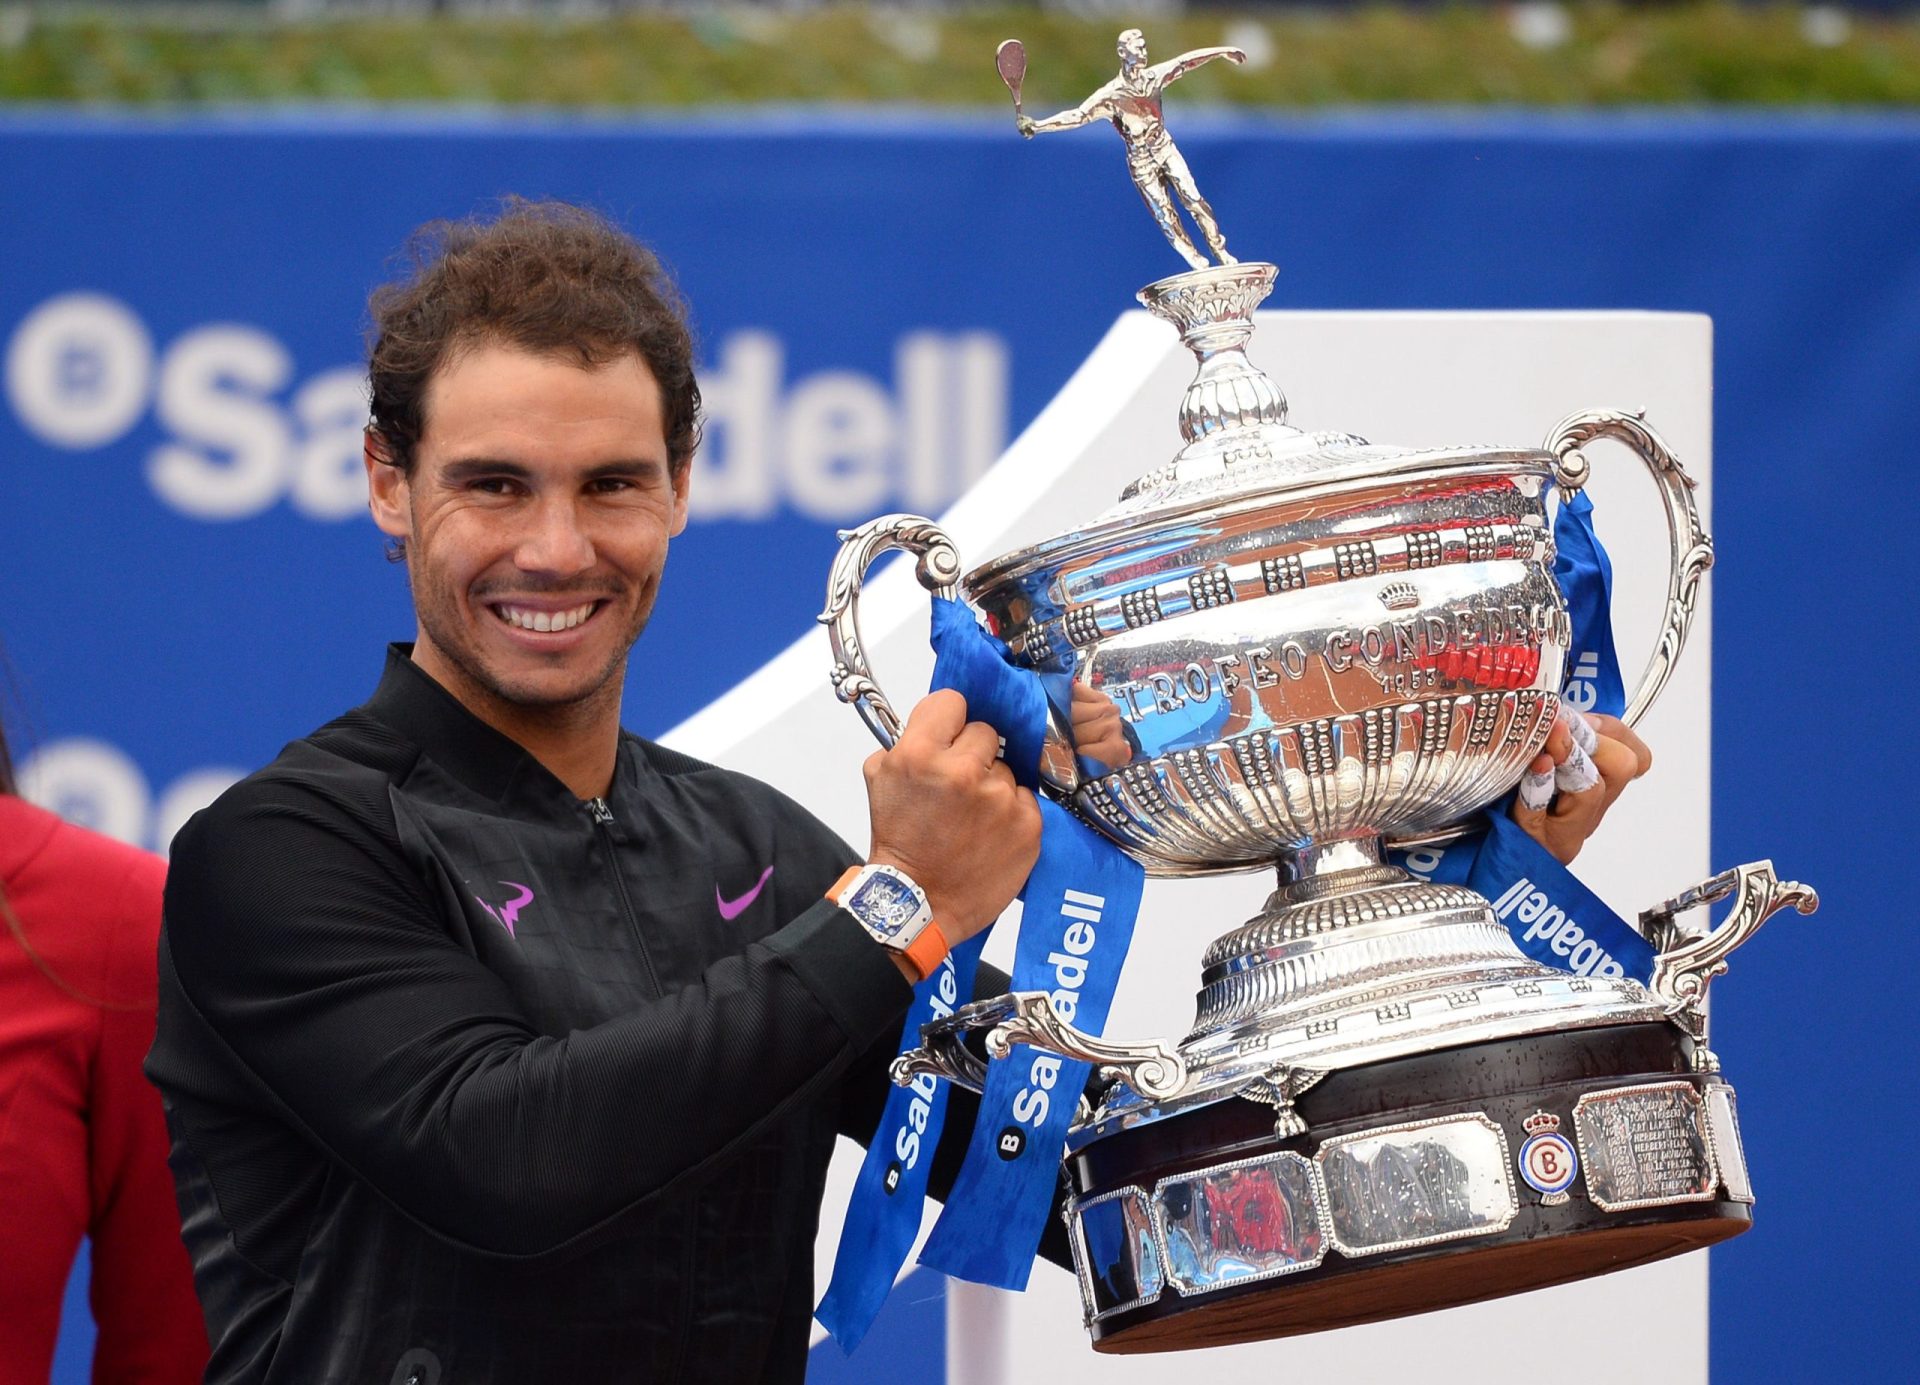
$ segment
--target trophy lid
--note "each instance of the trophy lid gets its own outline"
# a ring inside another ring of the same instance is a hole
[[[1112,553],[1141,543],[1159,543],[1197,522],[1225,521],[1239,514],[1379,484],[1419,487],[1441,476],[1451,481],[1531,475],[1550,480],[1554,475],[1554,456],[1542,450],[1478,445],[1419,448],[1373,444],[1347,433],[1305,433],[1289,428],[1292,438],[1266,456],[1213,466],[1183,467],[1181,457],[1130,482],[1118,503],[1091,520],[985,562],[964,575],[965,590],[976,596],[1007,578],[1096,553]]]
[[[1172,459],[1127,483],[1115,504],[1089,522],[988,562],[967,575],[966,587],[975,594],[1009,576],[1079,555],[1161,538],[1198,516],[1213,519],[1375,484],[1421,484],[1435,477],[1554,475],[1554,457],[1545,451],[1481,445],[1414,447],[1374,443],[1344,431],[1305,431],[1287,422],[1288,404],[1280,389],[1245,353],[1253,331],[1252,313],[1271,290],[1278,269],[1262,262],[1236,262],[1193,270],[1151,283],[1136,295],[1146,308],[1175,327],[1199,364],[1178,408],[1183,445]]]

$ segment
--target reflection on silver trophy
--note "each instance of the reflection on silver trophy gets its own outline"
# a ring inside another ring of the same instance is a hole
[[[1044,686],[1052,716],[1042,773],[1046,791],[1160,877],[1276,868],[1279,885],[1260,914],[1206,946],[1193,1028],[1178,1043],[1113,1041],[1065,1023],[1039,991],[981,1001],[928,1028],[895,1077],[931,1072],[978,1088],[983,1065],[963,1040],[982,1028],[995,1056],[1019,1043],[1092,1062],[1100,1078],[1068,1138],[1069,1216],[1089,1331],[1100,1351],[1153,1351],[1276,1337],[1473,1301],[1659,1259],[1744,1231],[1752,1201],[1731,1090],[1707,1041],[1705,993],[1729,955],[1782,906],[1812,912],[1815,893],[1761,863],[1740,866],[1641,915],[1657,960],[1645,985],[1569,947],[1567,970],[1529,959],[1487,899],[1464,886],[1423,882],[1387,861],[1390,847],[1447,842],[1519,782],[1555,724],[1572,632],[1557,580],[1550,496],[1568,502],[1590,479],[1586,444],[1612,438],[1639,455],[1662,496],[1671,545],[1664,625],[1622,718],[1635,723],[1660,693],[1682,651],[1711,552],[1682,463],[1638,414],[1594,409],[1565,418],[1538,448],[1392,447],[1289,424],[1286,397],[1245,353],[1276,268],[1236,262],[1161,117],[1165,86],[1229,49],[1203,49],[1155,66],[1133,30],[1119,37],[1120,73],[1076,107],[1037,121],[1021,110],[1026,52],[1011,40],[997,58],[1024,136],[1110,119],[1124,140],[1127,165],[1164,235],[1194,268],[1141,289],[1138,300],[1173,326],[1199,363],[1178,410],[1184,446],[1089,523],[967,571],[948,537],[923,517],[889,515],[845,536],[826,603],[836,685],[886,744],[899,724],[866,663],[855,617],[863,573],[886,550],[914,551],[925,586],[966,600]],[[1686,911],[1731,896],[1719,924],[1688,926]],[[1180,221],[1183,208],[1220,264],[1210,263]]]

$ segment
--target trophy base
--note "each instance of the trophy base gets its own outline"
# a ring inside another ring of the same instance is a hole
[[[1748,1209],[1736,1204],[1717,1204],[1682,1221],[1665,1221],[1643,1226],[1603,1226],[1545,1241],[1525,1241],[1377,1267],[1363,1275],[1335,1276],[1276,1295],[1245,1293],[1117,1330],[1093,1329],[1092,1348],[1102,1354],[1141,1354],[1243,1344],[1342,1328],[1476,1303],[1647,1264],[1717,1244],[1750,1228]]]
[[[1749,1226],[1751,1194],[1729,1085],[1695,1069],[1693,1041],[1669,1023],[1636,1023],[1456,1047],[1333,1073],[1298,1099],[1307,1134],[1277,1139],[1270,1107],[1240,1098],[1094,1139],[1070,1156],[1068,1222],[1093,1347],[1109,1353],[1157,1352],[1276,1338],[1410,1315],[1560,1284],[1681,1254],[1737,1235]]]

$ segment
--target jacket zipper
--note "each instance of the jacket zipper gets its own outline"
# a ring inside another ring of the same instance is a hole
[[[614,815],[606,799],[597,797],[586,801],[591,817],[606,849],[610,871],[623,915],[633,937],[648,980],[657,994],[664,994],[652,961],[619,865],[618,844],[612,832]]]

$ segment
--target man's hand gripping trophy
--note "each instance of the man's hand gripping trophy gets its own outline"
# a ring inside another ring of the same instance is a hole
[[[1110,120],[1125,142],[1129,172],[1166,238],[1194,269],[1207,268],[1212,262],[1196,247],[1180,217],[1174,198],[1184,205],[1219,264],[1235,264],[1208,203],[1199,192],[1186,163],[1169,136],[1162,117],[1162,94],[1168,84],[1220,57],[1237,64],[1245,61],[1246,53],[1230,46],[1196,49],[1164,63],[1149,65],[1143,33],[1131,28],[1118,36],[1119,73],[1075,107],[1036,121],[1021,110],[1021,89],[1026,67],[1025,49],[1018,39],[1001,43],[997,56],[997,69],[1014,97],[1016,125],[1023,136],[1076,128],[1102,118]]]

